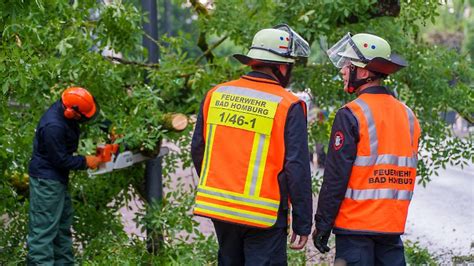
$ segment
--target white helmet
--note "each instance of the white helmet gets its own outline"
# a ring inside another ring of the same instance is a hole
[[[295,58],[300,57],[308,57],[310,52],[310,48],[307,42],[297,33],[292,30],[288,25],[282,24],[270,29],[263,29],[256,33],[249,51],[247,55],[239,54],[235,54],[234,57],[242,63],[248,65],[252,65],[264,63],[279,64],[291,64],[295,62]]]
[[[375,35],[364,33],[357,34],[353,36],[348,32],[344,37],[340,39],[337,43],[327,50],[327,53],[331,61],[337,68],[341,68],[347,64],[352,64],[356,66],[387,75],[394,73],[407,66],[408,65],[404,59],[392,52],[389,43],[381,37]]]

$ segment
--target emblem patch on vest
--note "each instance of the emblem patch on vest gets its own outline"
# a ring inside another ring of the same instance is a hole
[[[341,131],[337,131],[334,136],[334,150],[338,150],[341,149],[344,143],[344,135]]]

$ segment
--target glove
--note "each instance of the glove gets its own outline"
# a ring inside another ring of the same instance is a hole
[[[91,169],[96,169],[101,162],[101,159],[97,156],[85,156],[86,160],[87,167]]]
[[[330,236],[330,231],[323,231],[316,229],[313,233],[313,242],[315,247],[323,254],[329,251],[330,249],[327,244]]]

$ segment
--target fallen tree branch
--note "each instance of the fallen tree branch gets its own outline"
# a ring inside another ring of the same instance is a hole
[[[148,39],[154,43],[159,47],[161,46],[160,42],[159,41],[155,39],[151,36],[145,32],[143,32],[144,36]]]
[[[199,63],[202,58],[206,57],[216,48],[225,41],[228,37],[228,35],[227,35],[220,39],[212,45],[205,50],[204,53],[197,58],[196,59],[194,62],[194,64],[195,64]]]
[[[457,113],[458,113],[460,117],[466,120],[470,125],[474,125],[474,119],[473,115],[468,112],[461,110],[460,109],[456,107],[450,106]]]
[[[159,63],[146,63],[134,61],[127,60],[119,57],[107,56],[105,56],[103,57],[112,62],[118,62],[122,64],[128,65],[132,65],[149,68],[158,69],[159,69],[160,65]]]
[[[201,50],[203,52],[206,54],[205,56],[208,61],[211,62],[212,62],[214,58],[214,54],[210,51],[206,53],[209,49],[209,46],[206,40],[205,32],[200,32],[197,45]]]

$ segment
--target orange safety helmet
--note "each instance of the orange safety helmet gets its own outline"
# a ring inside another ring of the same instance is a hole
[[[98,111],[98,107],[96,102],[94,98],[90,92],[85,89],[81,87],[68,87],[62,94],[61,100],[64,107],[64,115],[67,119],[86,120],[90,120],[95,116]]]

